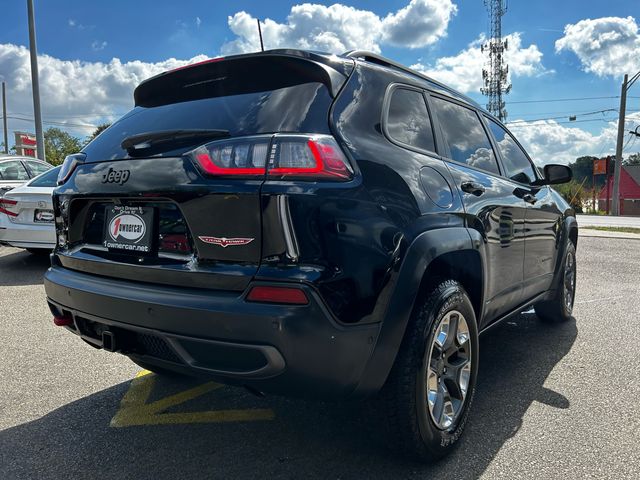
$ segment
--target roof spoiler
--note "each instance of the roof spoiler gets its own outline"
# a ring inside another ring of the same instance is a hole
[[[273,50],[264,52],[212,59],[178,68],[155,76],[142,82],[134,91],[135,106],[149,107],[199,99],[265,91],[311,82],[319,82],[325,85],[334,99],[353,69],[354,61],[350,59],[296,50]]]

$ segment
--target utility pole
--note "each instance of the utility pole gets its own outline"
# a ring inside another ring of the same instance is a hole
[[[4,144],[4,154],[8,154],[9,150],[8,143],[8,136],[7,119],[6,96],[6,84],[3,80],[2,85],[2,98],[3,118],[3,122]]]
[[[619,216],[619,206],[620,202],[619,195],[619,185],[622,166],[622,160],[624,133],[624,129],[626,110],[626,103],[627,91],[640,76],[640,72],[637,72],[629,81],[628,74],[625,74],[621,89],[617,139],[616,150],[616,155],[614,161],[614,167],[613,190],[612,195],[611,216]]]
[[[37,153],[38,158],[44,161],[46,160],[42,122],[39,87],[39,79],[37,59],[37,51],[33,0],[27,0],[29,32],[31,68],[32,86],[34,110],[34,115],[36,135]]]
[[[511,86],[508,82],[508,66],[504,62],[504,53],[508,48],[508,42],[502,40],[501,23],[501,19],[507,10],[506,0],[483,0],[489,12],[490,22],[490,37],[481,47],[482,53],[489,51],[489,61],[482,73],[484,86],[481,89],[481,93],[489,98],[487,105],[487,110],[495,116],[502,122],[506,121],[507,113],[503,96],[510,92]]]

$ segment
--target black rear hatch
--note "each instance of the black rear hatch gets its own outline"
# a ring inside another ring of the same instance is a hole
[[[135,91],[136,107],[101,134],[82,151],[87,155],[56,193],[55,200],[59,245],[56,253],[61,264],[69,268],[101,275],[164,284],[242,291],[253,277],[261,263],[262,227],[260,193],[265,175],[204,175],[187,153],[202,144],[218,138],[233,138],[282,132],[310,132],[329,135],[329,111],[334,98],[350,72],[350,61],[299,52],[275,51],[211,61],[160,75],[142,83]]]

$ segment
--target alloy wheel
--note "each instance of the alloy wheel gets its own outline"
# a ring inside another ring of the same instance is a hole
[[[568,314],[571,314],[575,295],[576,271],[576,267],[574,255],[572,252],[568,252],[566,258],[564,271],[563,294],[564,305]]]
[[[430,415],[435,425],[442,430],[446,429],[453,425],[462,411],[468,391],[472,365],[472,357],[469,327],[463,315],[458,311],[452,310],[441,318],[436,328],[426,359],[426,371],[427,407]]]

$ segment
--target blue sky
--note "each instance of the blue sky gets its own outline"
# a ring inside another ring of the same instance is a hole
[[[113,119],[130,107],[132,89],[144,76],[175,65],[169,60],[186,61],[202,55],[210,57],[257,48],[252,41],[253,17],[265,20],[265,47],[299,46],[378,49],[382,54],[446,81],[484,104],[485,100],[478,92],[481,66],[477,53],[480,37],[488,30],[488,17],[482,0],[421,0],[345,1],[339,3],[319,2],[298,9],[292,1],[126,1],[92,2],[69,0],[49,1],[35,0],[39,55],[48,57],[40,63],[44,80],[43,107],[46,121],[71,124],[67,127],[77,135],[86,134],[90,125]],[[618,109],[618,98],[555,102],[521,103],[530,101],[588,97],[615,97],[619,94],[622,71],[640,71],[640,3],[636,0],[511,2],[503,21],[503,35],[513,35],[510,65],[513,92],[506,97],[509,119],[534,155],[562,155],[563,160],[582,153],[601,154],[611,149],[609,121],[617,119],[617,111],[591,114],[599,110]],[[9,0],[3,6],[4,14],[0,19],[0,77],[9,83],[9,109],[13,117],[32,115],[24,51],[18,47],[29,47],[25,1]],[[628,101],[632,124],[640,124],[633,115],[640,109],[640,81]],[[32,131],[30,123],[12,118],[12,127]],[[98,96],[87,86],[93,72]],[[566,123],[570,114],[578,114],[578,123]],[[561,139],[553,132],[554,128],[562,132]],[[552,119],[530,123],[539,118]],[[635,47],[635,55],[626,52]],[[573,24],[570,34],[565,29]]]

